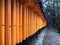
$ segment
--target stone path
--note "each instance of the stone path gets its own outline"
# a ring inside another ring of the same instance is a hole
[[[36,37],[35,37],[29,41],[28,41],[23,45],[60,45],[60,35],[57,30],[58,29],[52,28],[47,28],[46,26],[46,28],[42,30],[42,31],[38,33]]]
[[[48,27],[48,30],[43,40],[43,45],[60,45],[60,34],[56,31],[57,30],[53,28],[49,29]]]
[[[38,34],[38,36],[33,39],[29,44],[30,45],[60,45],[60,35],[57,30],[58,29],[50,28],[45,28],[45,30],[44,28],[42,32]]]

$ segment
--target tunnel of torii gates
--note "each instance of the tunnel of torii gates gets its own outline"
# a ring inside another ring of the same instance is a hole
[[[22,41],[27,39],[25,38],[27,38],[34,34],[40,29],[46,26],[46,22],[47,22],[45,18],[44,19],[44,14],[43,14],[39,5],[37,1],[38,0],[0,0],[0,45],[16,45],[17,43],[24,42]]]

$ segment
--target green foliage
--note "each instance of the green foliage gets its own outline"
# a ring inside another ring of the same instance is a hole
[[[59,25],[60,27],[59,23],[60,25],[60,0],[40,0],[42,1],[43,9],[43,10],[48,21],[48,24],[51,25],[55,25],[56,23],[56,26],[60,28]]]

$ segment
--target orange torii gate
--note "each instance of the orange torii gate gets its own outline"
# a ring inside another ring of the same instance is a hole
[[[0,45],[15,45],[20,42],[22,42],[22,41],[27,39],[25,38],[27,38],[35,33],[40,29],[46,26],[46,21],[44,17],[42,12],[41,12],[38,2],[37,4],[37,0],[0,0]],[[36,3],[32,3],[32,1],[34,2]]]

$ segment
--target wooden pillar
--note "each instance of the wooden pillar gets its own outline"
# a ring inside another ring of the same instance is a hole
[[[42,17],[39,17],[40,19],[40,28],[44,27],[43,24],[44,22],[41,18]]]
[[[40,25],[40,21],[41,21],[38,15],[37,16],[37,32],[39,30],[41,26]]]
[[[23,20],[23,23],[22,21],[23,25],[23,31],[22,29],[23,33],[23,39],[25,40],[27,36],[26,30],[27,32],[27,27],[25,26],[27,26],[26,22],[27,24],[26,20],[27,22],[26,18],[27,20],[26,11],[26,6],[23,5],[23,11],[22,9],[23,13],[22,11],[23,15],[22,13],[23,18],[22,16]]]
[[[36,33],[37,27],[36,22],[37,24],[36,19],[36,14],[34,12],[34,25],[33,30],[34,28],[34,33]]]
[[[5,13],[4,8],[5,10],[4,0],[0,0],[0,45],[5,45],[5,38],[4,40],[5,36],[4,34],[5,32],[5,27],[4,29],[5,25],[5,19],[4,21],[5,17],[4,11]]]
[[[19,26],[20,24],[19,33],[19,41],[22,42],[22,4],[20,4],[19,7]]]
[[[36,26],[36,14],[34,12],[34,32],[35,34],[37,29]]]
[[[16,15],[16,43],[19,43],[19,2],[20,1],[16,0],[17,3],[16,8],[16,12],[17,10]]]
[[[34,32],[34,28],[33,30],[34,22],[34,14],[32,10],[31,11],[31,18],[30,16],[31,21],[30,19],[31,23],[30,21],[31,25],[30,23],[31,27],[30,29],[31,31],[31,36]]]
[[[22,4],[22,40],[24,40],[24,6]]]
[[[12,20],[11,25],[11,31],[12,29],[11,34],[11,45],[16,45],[16,0],[11,0],[11,22]]]
[[[11,45],[11,0],[5,0],[5,45]]]
[[[27,39],[28,37],[28,7],[27,9],[27,13],[26,11],[27,15],[26,13],[27,18],[26,16],[27,22],[26,21],[27,24],[27,29],[26,34],[27,32]]]
[[[33,35],[36,31],[36,16],[34,12],[32,10],[31,12],[31,23],[30,21],[31,25],[31,35]]]
[[[35,23],[36,25],[35,18],[35,13],[33,11],[33,17],[32,21],[33,19],[32,23],[33,21],[32,25],[33,29],[33,34],[37,33],[36,32],[36,28]]]
[[[32,10],[28,9],[28,36],[31,36],[31,11]]]

